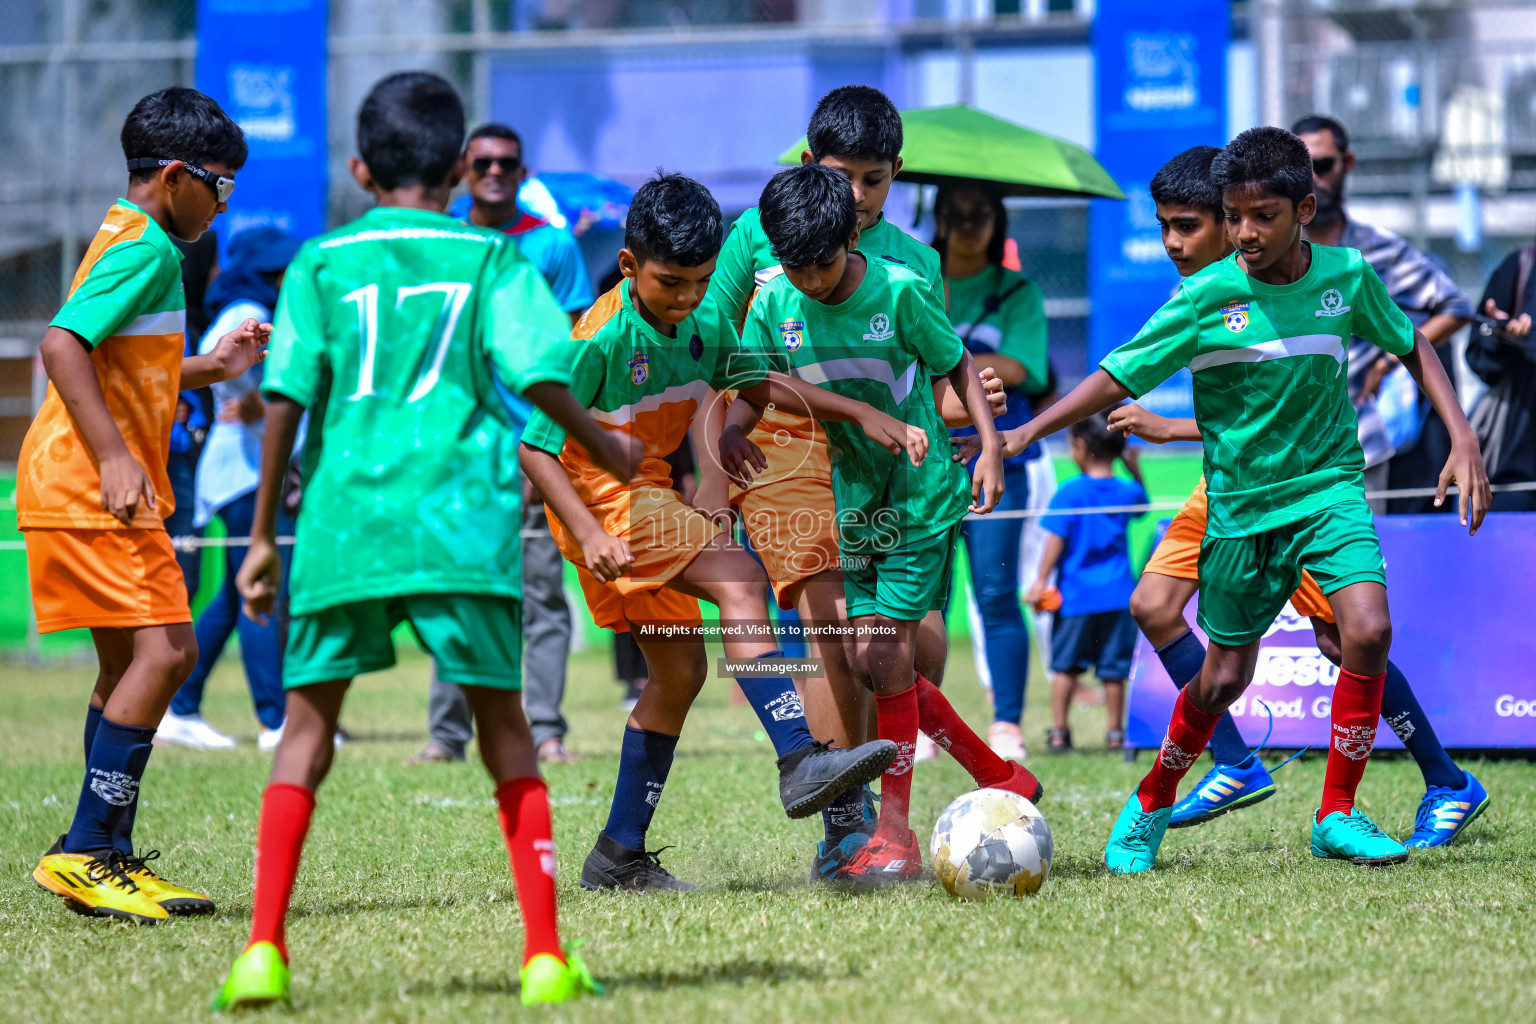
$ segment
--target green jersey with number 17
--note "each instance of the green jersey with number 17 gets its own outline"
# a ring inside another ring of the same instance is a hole
[[[908,268],[865,256],[866,274],[850,297],[833,306],[805,297],[784,274],[766,283],[753,303],[743,331],[743,345],[750,351],[769,354],[769,364],[839,394],[866,403],[910,425],[923,427],[929,436],[929,455],[920,467],[912,467],[905,451],[894,454],[870,439],[856,423],[822,422],[829,447],[840,549],[846,554],[893,551],[946,531],[964,515],[971,499],[967,471],[950,457],[949,435],[933,402],[932,377],[948,373],[961,361],[965,348],[939,305],[932,302],[927,280]]]
[[[443,213],[384,206],[305,244],[285,274],[262,387],[311,409],[305,452],[305,486],[292,569],[292,612],[301,615],[354,601],[421,593],[466,593],[520,596],[521,498],[510,422],[495,381],[517,392],[544,380],[569,384],[569,369],[561,365],[569,324],[539,273],[505,234],[458,223]]]
[[[1357,417],[1347,391],[1346,354],[1351,336],[1358,336],[1399,357],[1414,348],[1414,327],[1357,249],[1311,244],[1308,270],[1296,282],[1278,287],[1258,281],[1238,267],[1235,254],[1183,280],[1175,296],[1152,317],[1133,340],[1106,356],[1100,366],[1139,398],[1186,365],[1192,372],[1195,416],[1204,440],[1204,464],[1209,500],[1208,534],[1215,537],[1241,537],[1276,529],[1342,502],[1363,498],[1363,456],[1358,440]]]

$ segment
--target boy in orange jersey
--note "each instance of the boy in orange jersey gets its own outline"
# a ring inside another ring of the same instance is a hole
[[[121,139],[130,179],[126,197],[112,206],[75,275],[69,297],[46,331],[39,350],[50,381],[47,396],[22,445],[17,476],[18,525],[24,531],[36,619],[41,632],[90,627],[100,666],[85,723],[86,773],[73,821],[32,873],[35,882],[81,912],[151,923],[173,914],[212,913],[209,898],[165,881],[146,866],[156,853],[135,856],[131,839],[140,785],[155,731],[172,697],[196,664],[197,650],[183,577],[162,522],[174,504],[165,468],[177,393],[234,378],[262,358],[270,325],[248,320],[221,340],[211,354],[184,358],[185,308],[178,251],[171,239],[196,240],[224,209],[248,150],[241,130],[208,96],[175,86],[140,99],[124,123]]]
[[[836,796],[876,779],[896,758],[896,745],[882,740],[837,750],[815,741],[793,682],[779,665],[766,606],[763,569],[710,517],[680,501],[663,458],[684,440],[701,402],[714,390],[739,389],[745,404],[798,401],[822,418],[854,423],[883,448],[921,462],[928,448],[925,434],[861,402],[827,394],[801,381],[766,372],[764,358],[742,349],[735,331],[712,304],[703,302],[721,243],[719,206],[702,184],[668,173],[643,184],[631,203],[619,265],[626,278],[590,308],[573,331],[572,393],[606,429],[624,434],[645,448],[637,476],[626,486],[607,479],[546,415],[535,413],[523,435],[520,462],[545,499],[556,541],[577,570],[596,623],[635,636],[652,672],[624,732],[619,772],[608,819],[582,869],[582,887],[640,892],[689,890],[696,886],[673,877],[645,847],[647,830],[662,794],[685,718],[707,675],[705,644],[697,636],[700,597],[719,606],[726,673],[735,677],[778,755],[779,793],[790,818],[812,816]],[[707,436],[701,460],[717,457],[715,438]]]

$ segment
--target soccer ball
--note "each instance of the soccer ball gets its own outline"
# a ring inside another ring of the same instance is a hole
[[[988,788],[969,792],[956,799],[940,816],[934,828],[930,846],[931,859],[940,884],[950,894],[962,899],[983,900],[999,894],[1017,897],[1037,892],[1045,881],[1053,856],[1053,839],[1045,819],[1031,801],[1009,791]]]

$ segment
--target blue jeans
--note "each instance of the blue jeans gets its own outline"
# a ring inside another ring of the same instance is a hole
[[[167,471],[175,503],[175,510],[164,521],[164,527],[174,543],[178,538],[201,537],[203,530],[193,526],[196,501],[194,486],[198,452],[194,450],[187,452],[171,452],[167,460]],[[189,604],[196,597],[200,586],[201,548],[182,550],[178,548],[176,558],[183,572]]]
[[[1025,692],[1029,668],[1029,639],[1020,605],[1019,588],[1020,545],[1025,523],[1023,518],[965,521],[962,525],[974,597],[983,625],[975,642],[982,657],[977,669],[989,675],[993,696],[995,721],[1019,724],[1022,718]],[[1005,490],[996,511],[1025,509],[1028,501],[1028,478],[1026,466],[1005,468]]]
[[[171,710],[179,715],[199,714],[206,681],[231,635],[238,630],[243,662],[257,717],[264,728],[273,729],[283,724],[285,700],[282,679],[282,648],[277,614],[272,615],[264,627],[243,614],[234,579],[248,549],[243,545],[225,547],[225,576],[216,593],[194,624],[200,654],[194,671],[172,699]],[[256,499],[251,492],[220,508],[217,515],[222,520],[230,537],[249,537]],[[293,520],[280,514],[277,529],[278,535],[292,535]],[[284,565],[284,585],[277,602],[286,602],[287,566],[291,549],[281,548]]]

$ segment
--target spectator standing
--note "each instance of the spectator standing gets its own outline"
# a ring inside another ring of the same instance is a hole
[[[164,525],[176,551],[176,557],[185,579],[189,602],[196,597],[200,588],[202,549],[195,543],[203,531],[194,525],[194,484],[196,468],[211,419],[211,399],[207,388],[180,392],[174,414],[171,440],[168,447],[167,470],[175,506]],[[209,320],[204,308],[206,290],[220,272],[216,232],[208,231],[194,242],[172,239],[182,256],[181,271],[187,320],[186,325],[187,355],[196,355],[191,346],[206,333]]]
[[[1042,394],[1048,389],[1047,325],[1041,290],[1021,274],[1003,266],[1007,229],[1007,211],[999,195],[976,184],[941,187],[936,198],[934,247],[940,255],[950,321],[980,368],[991,368],[1006,387],[1007,411],[995,421],[999,430],[1023,424],[1032,416],[1030,396]],[[992,693],[994,720],[988,732],[989,745],[1003,759],[1024,759],[1021,724],[1029,665],[1029,641],[1019,601],[1021,542],[1026,522],[1023,517],[962,522],[974,599],[982,626],[974,631],[978,674]],[[1005,462],[1005,489],[997,511],[1017,511],[1029,507],[1029,461],[1040,453],[1037,445]],[[951,431],[956,436],[974,433],[974,427]]]
[[[1439,263],[1392,233],[1348,217],[1344,205],[1345,183],[1356,162],[1345,128],[1335,119],[1314,115],[1300,119],[1291,130],[1304,141],[1313,159],[1313,186],[1318,209],[1305,234],[1312,243],[1356,248],[1384,282],[1390,296],[1434,346],[1449,376],[1455,373],[1448,339],[1473,317],[1472,305]],[[1365,455],[1365,483],[1367,491],[1435,486],[1450,449],[1449,434],[1439,416],[1429,409],[1416,439],[1410,437],[1399,447],[1394,445],[1376,404],[1384,378],[1396,369],[1398,361],[1362,338],[1352,338],[1348,354],[1349,392],[1359,417],[1359,439]],[[1400,513],[1437,511],[1431,498],[1371,501],[1373,511]]]
[[[1507,257],[1494,272],[1483,293],[1480,305],[1487,317],[1508,321],[1501,331],[1472,331],[1466,355],[1469,368],[1490,388],[1472,415],[1473,426],[1477,427],[1491,483],[1495,485],[1536,481],[1536,386],[1536,350],[1531,349],[1531,309],[1536,307],[1536,276],[1531,273],[1536,262],[1536,246],[1528,245]],[[1499,511],[1536,511],[1536,492],[1525,491],[1496,494],[1493,507]]]
[[[470,133],[464,155],[469,194],[450,206],[450,213],[461,221],[498,230],[510,236],[541,273],[559,304],[575,323],[595,298],[579,245],[571,234],[519,208],[516,196],[526,176],[520,137],[509,126],[494,123],[481,126]],[[524,490],[523,549],[524,705],[540,761],[566,763],[575,760],[564,742],[568,726],[561,712],[573,621],[564,591],[564,562],[551,535],[541,499],[518,473]],[[429,744],[412,759],[414,763],[464,760],[473,732],[472,715],[459,685],[438,678],[435,664],[429,694]],[[510,409],[523,421],[520,402],[505,395]],[[507,453],[507,466],[517,466],[515,449]]]
[[[234,577],[247,551],[246,545],[224,547],[225,573],[219,588],[195,622],[199,653],[196,668],[174,696],[156,735],[157,742],[203,749],[233,748],[235,740],[211,727],[200,711],[206,681],[231,635],[238,632],[243,665],[261,731],[257,743],[264,750],[274,749],[281,735],[285,702],[282,681],[282,644],[277,616],[264,625],[242,614]],[[254,513],[255,488],[258,480],[265,407],[260,391],[264,365],[259,362],[237,378],[211,386],[215,412],[195,475],[195,500],[187,501],[187,512],[199,534],[215,516],[222,521],[230,538],[249,537]],[[210,352],[222,336],[250,317],[263,324],[272,320],[282,276],[299,247],[300,240],[274,227],[257,227],[237,234],[229,244],[226,269],[209,285],[206,295],[206,328],[197,352]],[[292,518],[280,512],[278,534],[292,535]]]
[[[1067,713],[1083,672],[1092,667],[1105,690],[1106,749],[1121,749],[1124,745],[1124,693],[1139,630],[1128,608],[1135,581],[1129,557],[1128,528],[1131,521],[1145,513],[1107,512],[1048,515],[1040,523],[1047,534],[1037,577],[1026,598],[1034,608],[1056,611],[1051,634],[1053,680],[1051,701],[1054,722],[1049,734],[1049,753],[1061,753],[1073,748]],[[1069,431],[1070,452],[1082,474],[1063,483],[1049,503],[1052,510],[1138,506],[1148,502],[1134,450],[1127,450],[1125,436],[1110,429],[1107,413],[1099,413],[1072,426]],[[1128,481],[1115,475],[1115,461],[1122,461],[1134,479]],[[1055,588],[1048,585],[1052,570],[1058,571]]]

